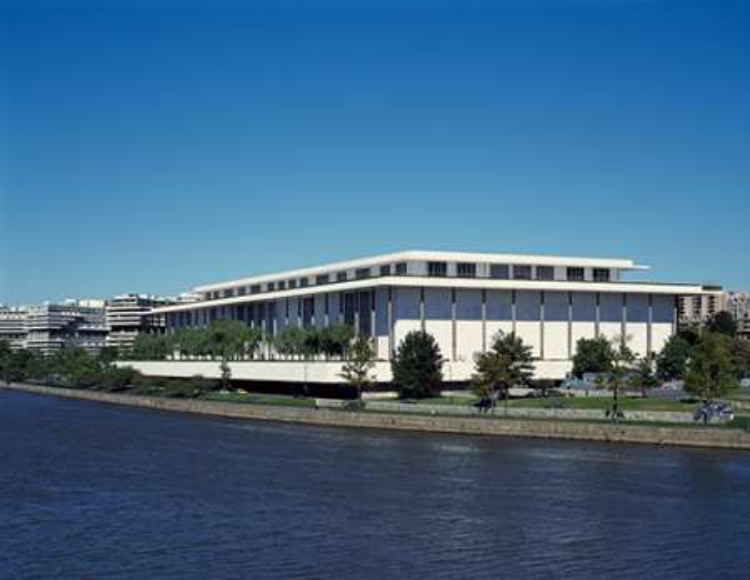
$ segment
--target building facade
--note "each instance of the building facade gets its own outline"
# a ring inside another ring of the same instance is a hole
[[[136,337],[142,333],[163,333],[165,326],[165,315],[153,313],[155,308],[162,307],[175,303],[175,300],[167,298],[150,295],[130,293],[116,296],[106,301],[106,319],[107,329],[106,346],[117,348],[121,352],[131,351]]]
[[[0,306],[0,342],[5,342],[13,349],[25,348],[27,340],[27,313],[25,307],[14,307]]]
[[[26,307],[26,325],[27,331],[25,347],[50,356],[63,347],[81,347],[96,355],[106,343],[107,330],[105,304],[102,300],[70,300],[59,303],[48,303]]]
[[[625,281],[628,272],[646,269],[630,260],[410,251],[196,287],[194,291],[200,298],[197,302],[156,309],[165,316],[167,332],[173,333],[182,328],[205,326],[218,319],[233,319],[261,329],[273,336],[287,326],[326,326],[342,322],[373,338],[379,362],[388,362],[408,332],[421,329],[436,337],[446,362],[446,379],[466,382],[473,371],[475,354],[487,349],[498,331],[513,332],[533,348],[537,378],[563,378],[569,370],[578,339],[600,336],[627,340],[630,347],[641,356],[659,351],[676,329],[678,296],[705,294],[702,286]],[[381,365],[378,380],[389,381],[387,365]]]

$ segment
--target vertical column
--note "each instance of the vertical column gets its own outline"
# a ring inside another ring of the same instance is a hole
[[[512,331],[513,335],[517,333],[517,291],[512,289],[511,294],[511,313]]]
[[[422,332],[425,332],[425,291],[424,287],[420,287],[420,302],[419,306],[420,318],[420,327]]]
[[[387,304],[388,346],[389,360],[392,359],[395,351],[394,338],[394,328],[393,305],[393,288],[389,286],[388,289]]]
[[[649,293],[648,298],[648,307],[647,330],[647,356],[652,356],[653,346],[653,295]]]
[[[354,322],[355,335],[359,336],[360,332],[360,319],[361,297],[361,293],[358,291],[353,292]]]
[[[601,308],[601,295],[598,291],[595,295],[595,336],[597,339],[600,335]]]
[[[487,293],[486,289],[482,289],[481,294],[481,307],[482,329],[482,352],[487,352],[487,347],[486,324],[487,320],[486,305]]]
[[[451,329],[452,359],[453,361],[457,360],[457,335],[456,312],[456,290],[454,287],[451,291]]]
[[[541,290],[539,294],[540,298],[539,308],[540,330],[540,359],[544,360],[545,356],[545,292]]]
[[[573,293],[568,291],[568,315],[567,338],[567,347],[568,359],[572,359],[573,357]]]

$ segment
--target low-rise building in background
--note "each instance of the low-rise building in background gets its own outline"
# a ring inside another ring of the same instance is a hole
[[[34,305],[26,307],[26,348],[50,356],[64,347],[81,347],[95,355],[105,345],[107,330],[105,304],[103,300],[67,300],[60,303],[44,303],[40,305]]]
[[[132,350],[136,337],[143,333],[163,333],[165,325],[165,315],[152,313],[154,308],[166,306],[177,303],[176,299],[144,294],[129,293],[116,296],[106,301],[106,319],[107,329],[106,346],[117,348],[119,352],[127,352]]]
[[[0,305],[0,342],[5,342],[13,349],[26,348],[27,332],[27,324],[26,326],[27,313],[25,307],[11,307]]]

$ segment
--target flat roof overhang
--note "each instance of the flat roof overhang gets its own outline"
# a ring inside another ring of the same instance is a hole
[[[432,288],[506,290],[529,290],[559,292],[589,292],[672,295],[698,295],[715,293],[704,289],[701,285],[643,282],[597,282],[537,281],[454,278],[400,276],[384,276],[380,277],[346,281],[306,287],[194,302],[153,309],[151,313],[160,313],[179,312],[220,306],[277,300],[286,298],[336,292],[345,292],[365,289],[389,287],[400,288]]]
[[[517,264],[523,265],[528,264],[556,266],[598,267],[625,270],[648,270],[649,266],[639,265],[628,259],[571,257],[538,255],[425,251],[421,250],[411,250],[325,264],[319,266],[275,272],[194,287],[194,292],[205,292],[219,290],[242,285],[248,285],[299,277],[315,276],[321,274],[332,273],[336,271],[377,266],[389,262],[418,261],[436,261]]]

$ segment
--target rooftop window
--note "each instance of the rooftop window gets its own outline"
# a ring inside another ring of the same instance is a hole
[[[607,268],[593,268],[593,280],[597,282],[610,282],[610,270]]]
[[[532,267],[529,265],[513,265],[513,278],[519,280],[532,280]]]
[[[536,280],[554,280],[554,268],[551,266],[536,266]]]
[[[476,277],[476,264],[472,263],[457,263],[457,276],[464,278],[472,278]]]
[[[428,276],[435,277],[445,277],[447,274],[447,262],[428,262]]]
[[[509,266],[505,264],[490,264],[490,278],[495,279],[509,279]]]
[[[585,281],[585,271],[583,267],[567,267],[567,281]]]

